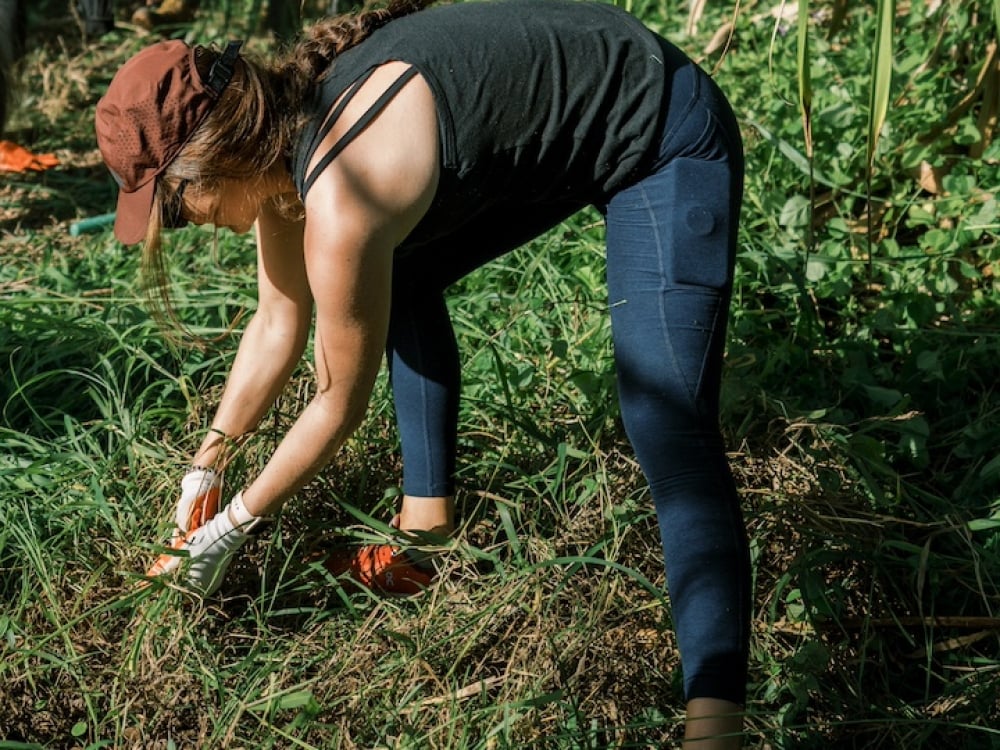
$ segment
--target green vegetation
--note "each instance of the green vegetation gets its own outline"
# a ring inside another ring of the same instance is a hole
[[[655,520],[617,416],[603,281],[602,229],[596,213],[583,213],[521,251],[463,280],[452,310],[466,359],[460,466],[462,532],[447,552],[442,583],[414,601],[345,594],[310,558],[339,535],[362,539],[387,531],[399,469],[386,384],[380,381],[365,426],[326,472],[290,503],[267,537],[253,544],[219,596],[202,605],[168,581],[137,587],[166,530],[187,456],[203,435],[235,347],[227,327],[255,305],[251,239],[189,227],[169,237],[178,310],[187,325],[214,342],[205,347],[173,346],[154,325],[137,285],[138,256],[103,233],[70,237],[67,222],[113,209],[114,184],[99,162],[91,130],[93,107],[118,64],[147,41],[126,28],[85,45],[60,4],[35,12],[21,104],[7,135],[36,151],[56,151],[64,166],[45,174],[0,177],[0,747],[559,748],[651,747],[678,737],[683,705]],[[915,0],[893,10],[891,87],[878,142],[870,139],[875,63],[878,13],[891,3],[812,3],[804,23],[780,3],[710,4],[700,16],[678,0],[633,0],[630,9],[702,61],[731,96],[744,129],[748,160],[745,212],[725,382],[724,424],[752,535],[756,600],[746,747],[1000,749],[1000,302],[995,279],[1000,270],[997,3]],[[276,407],[243,447],[227,478],[230,489],[254,473],[311,393],[310,366],[305,362]],[[206,41],[254,30],[253,48],[269,44],[250,20],[253,7],[207,6],[189,36]]]

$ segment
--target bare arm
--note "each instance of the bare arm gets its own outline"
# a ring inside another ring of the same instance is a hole
[[[254,429],[286,384],[301,357],[307,342],[312,313],[312,299],[306,274],[304,257],[303,223],[286,220],[268,203],[263,206],[256,224],[258,252],[258,310],[245,329],[218,408],[212,423],[212,428],[230,436],[238,436]],[[205,466],[214,466],[223,447],[223,439],[217,432],[208,432],[193,462]]]
[[[328,462],[362,420],[383,355],[389,319],[393,251],[429,208],[438,179],[437,126],[433,98],[422,78],[412,79],[380,116],[325,170],[308,195],[306,206],[305,257],[308,280],[316,305],[315,339],[316,393],[256,480],[243,493],[246,509],[258,516],[274,512]],[[345,127],[350,124],[405,66],[389,63],[374,74],[344,114]],[[336,128],[327,140],[334,141],[340,134]]]

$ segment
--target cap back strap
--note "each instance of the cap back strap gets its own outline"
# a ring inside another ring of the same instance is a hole
[[[218,96],[230,81],[233,75],[235,62],[243,42],[239,40],[229,42],[224,52],[214,61],[209,70],[207,86]]]

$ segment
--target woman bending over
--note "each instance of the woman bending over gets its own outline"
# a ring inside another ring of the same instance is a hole
[[[746,535],[718,424],[718,399],[743,179],[742,143],[732,111],[713,81],[673,46],[612,5],[562,0],[487,0],[425,9],[425,0],[395,0],[385,9],[318,22],[288,55],[270,62],[251,61],[232,42],[222,53],[172,40],[153,45],[122,66],[97,108],[96,129],[103,156],[121,186],[115,232],[124,243],[144,242],[146,267],[158,268],[161,229],[193,221],[257,234],[259,306],[244,333],[211,428],[182,484],[174,546],[185,555],[165,555],[150,573],[172,571],[187,557],[186,580],[205,595],[219,587],[229,562],[262,517],[273,514],[332,458],[362,419],[383,355],[387,357],[401,442],[404,498],[395,524],[405,531],[453,531],[454,468],[461,366],[444,294],[458,278],[545,232],[587,205],[597,206],[606,219],[608,296],[622,416],[656,508],[688,704],[687,738],[702,749],[738,747],[746,679],[750,584]],[[306,346],[313,325],[317,390],[259,474],[217,512],[223,438],[251,432],[281,392]],[[369,586],[407,592],[432,583],[433,572],[391,545],[357,549],[343,569]]]

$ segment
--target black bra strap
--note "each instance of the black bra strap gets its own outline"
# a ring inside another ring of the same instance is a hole
[[[391,84],[372,105],[341,137],[321,159],[307,176],[302,189],[301,198],[304,203],[308,191],[328,165],[375,119],[394,97],[418,72],[415,67],[410,67]],[[375,70],[372,69],[354,83],[336,107],[324,121],[310,145],[310,159],[319,142],[329,133],[350,100]]]
[[[327,115],[311,139],[307,150],[308,158],[311,158],[320,143],[330,131],[344,110],[360,88],[371,76],[377,68],[371,68],[350,84],[338,103]]]

